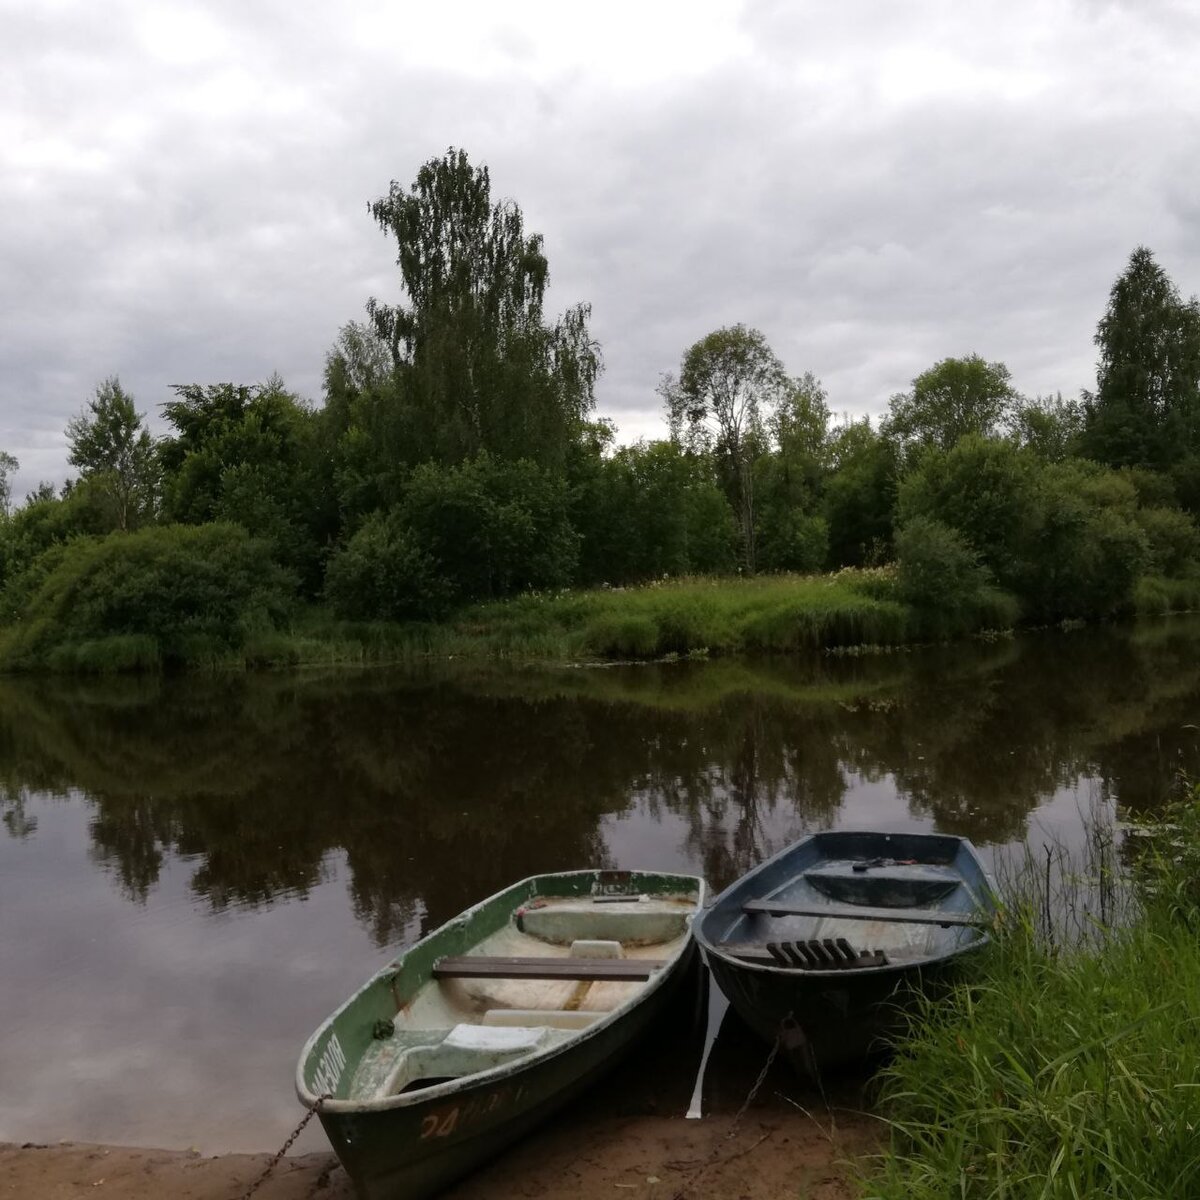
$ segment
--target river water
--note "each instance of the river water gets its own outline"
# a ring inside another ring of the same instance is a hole
[[[1081,823],[1156,806],[1169,794],[1182,768],[1200,774],[1200,618],[1183,617],[1122,628],[1047,633],[894,654],[678,663],[607,668],[375,670],[156,680],[0,680],[0,1141],[84,1140],[218,1151],[273,1149],[297,1118],[290,1082],[298,1049],[320,1019],[393,952],[489,893],[527,874],[588,866],[653,867],[701,872],[716,889],[805,832],[834,827],[938,830],[970,836],[988,855],[1080,837]],[[300,1147],[323,1145],[317,1130]]]

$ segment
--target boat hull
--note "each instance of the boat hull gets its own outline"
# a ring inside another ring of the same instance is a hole
[[[494,894],[431,932],[379,971],[323,1022],[302,1050],[296,1076],[297,1096],[308,1107],[318,1102],[322,1126],[362,1200],[416,1200],[437,1193],[543,1121],[608,1069],[662,1015],[697,958],[691,924],[706,895],[702,878],[654,872],[594,870],[531,877]]]
[[[981,925],[994,910],[991,885],[973,847],[964,839],[935,835],[848,832],[812,835],[756,868],[717,896],[710,910],[696,922],[696,937],[713,977],[743,1021],[768,1043],[780,1042],[780,1052],[804,1075],[860,1063],[884,1052],[905,1026],[917,1003],[946,987],[962,961],[989,941]],[[764,951],[769,943],[791,945],[842,938],[868,955],[852,969],[811,969],[777,964]],[[885,946],[887,953],[873,959],[869,952]]]
[[[361,1113],[322,1112],[318,1114],[329,1140],[363,1200],[418,1200],[435,1194],[466,1175],[536,1127],[616,1065],[672,1003],[695,958],[694,945],[681,956],[668,977],[628,1015],[552,1056],[540,1057],[502,1078],[465,1086],[451,1096],[419,1105]]]
[[[769,1045],[780,1039],[780,1052],[801,1075],[814,1076],[821,1071],[851,1066],[885,1053],[892,1040],[900,1033],[919,996],[934,994],[953,968],[950,964],[934,964],[856,979],[847,972],[842,978],[804,978],[791,971],[749,968],[713,954],[707,961],[714,979],[743,1021]]]

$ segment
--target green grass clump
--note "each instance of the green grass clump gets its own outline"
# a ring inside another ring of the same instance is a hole
[[[1142,889],[1132,917],[1107,925],[1091,916],[1079,923],[1086,935],[1063,941],[1058,920],[1029,900],[1010,906],[1001,933],[977,963],[977,974],[940,1002],[929,1002],[881,1082],[881,1106],[893,1129],[891,1152],[880,1159],[862,1194],[880,1200],[1121,1197],[1135,1200],[1200,1194],[1200,1023],[1200,891],[1195,883],[1200,852],[1200,799],[1194,797],[1167,822],[1175,842],[1184,841],[1188,850],[1142,856]]]
[[[471,608],[450,626],[476,647],[503,647],[511,654],[523,654],[537,630],[547,645],[564,647],[567,656],[615,659],[648,658],[699,653],[782,652],[865,644],[894,646],[912,641],[917,625],[911,608],[896,598],[885,573],[845,571],[825,576],[776,575],[753,578],[688,578],[625,589],[600,589],[546,596],[526,596]]]
[[[1139,615],[1159,615],[1175,612],[1195,611],[1200,608],[1200,578],[1173,579],[1160,576],[1145,576],[1137,582],[1134,592],[1134,608]]]

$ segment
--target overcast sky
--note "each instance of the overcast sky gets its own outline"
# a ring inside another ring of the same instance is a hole
[[[323,360],[342,323],[361,318],[367,297],[397,298],[395,249],[369,219],[366,204],[454,144],[491,169],[494,194],[518,201],[529,229],[544,233],[552,277],[550,309],[589,300],[606,364],[597,403],[625,440],[664,433],[654,385],[694,339],[739,320],[761,329],[791,371],[817,374],[835,411],[871,415],[936,359],[975,352],[1008,363],[1020,391],[1076,393],[1094,381],[1093,329],[1133,246],[1146,243],[1186,295],[1200,289],[1199,6],[1186,1],[751,0],[747,3],[463,3],[115,0],[0,0],[0,446],[22,460],[15,493],[67,474],[63,426],[104,377],[115,373],[154,419],[173,382],[257,382],[278,371],[293,390],[319,401]]]

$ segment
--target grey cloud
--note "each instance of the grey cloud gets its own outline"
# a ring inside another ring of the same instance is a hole
[[[760,327],[792,370],[819,374],[837,411],[874,412],[936,358],[975,351],[1008,362],[1022,390],[1074,393],[1094,376],[1093,330],[1112,282],[1134,244],[1149,243],[1185,292],[1197,290],[1195,91],[1189,88],[1196,22],[1176,6],[1071,5],[945,6],[748,4],[727,60],[700,71],[665,58],[659,79],[617,83],[593,64],[538,72],[532,32],[515,17],[489,37],[487,66],[437,67],[366,22],[340,23],[320,7],[209,5],[217,50],[154,56],[142,5],[130,0],[106,19],[16,14],[0,80],[0,130],[16,123],[25,140],[0,142],[4,333],[0,348],[0,444],[23,460],[18,489],[65,472],[61,427],[104,376],[118,371],[143,408],[155,410],[172,382],[262,379],[277,369],[297,391],[318,398],[323,358],[341,323],[360,317],[367,296],[395,297],[394,249],[368,219],[366,203],[453,143],[490,165],[496,192],[515,198],[547,242],[555,307],[588,299],[607,363],[598,406],[631,434],[659,429],[655,384],[693,340],[719,325],[740,321]]]

